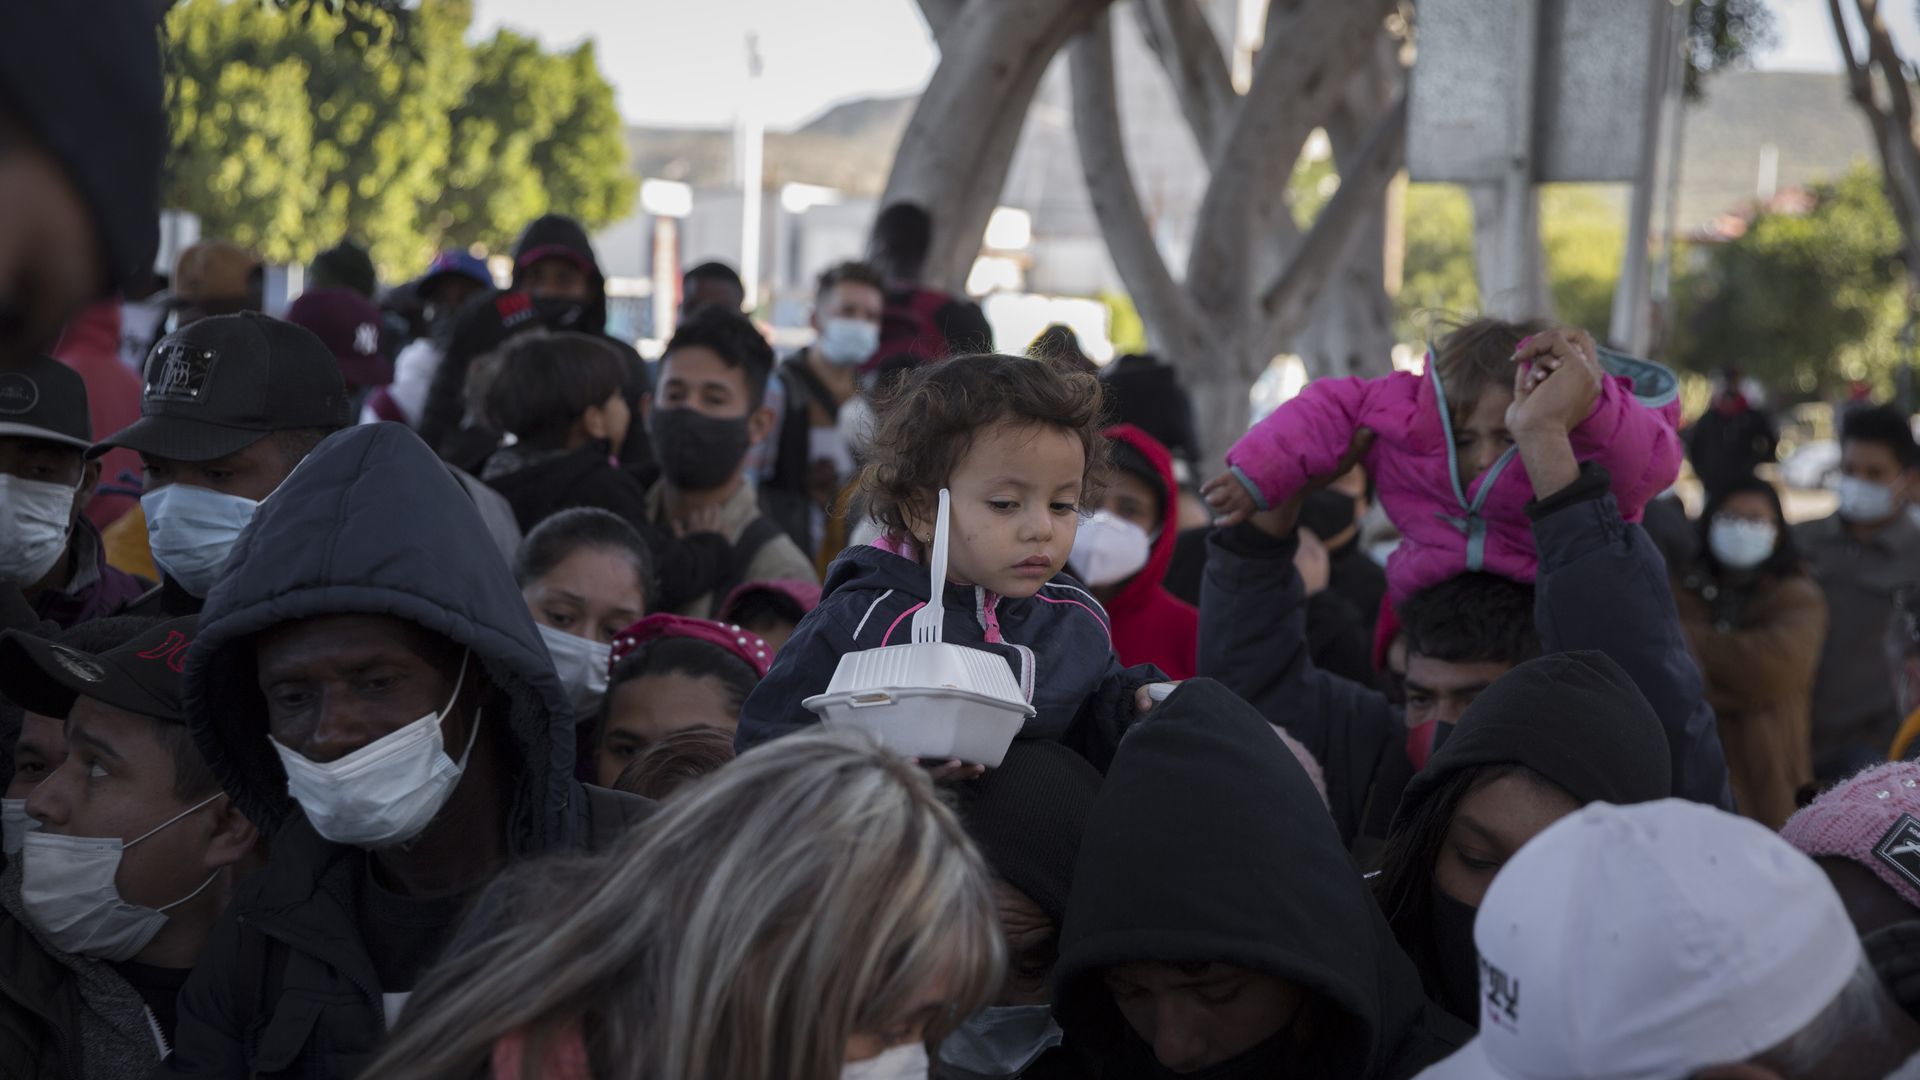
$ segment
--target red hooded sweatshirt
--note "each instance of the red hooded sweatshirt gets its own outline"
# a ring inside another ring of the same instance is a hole
[[[1184,680],[1197,676],[1198,609],[1169,594],[1162,585],[1177,539],[1177,491],[1170,452],[1142,429],[1122,424],[1105,430],[1106,438],[1132,448],[1156,470],[1155,482],[1163,508],[1162,521],[1145,568],[1119,586],[1112,598],[1102,600],[1112,623],[1113,646],[1123,665],[1156,664],[1173,680]]]
[[[71,319],[52,354],[80,374],[86,386],[93,438],[101,441],[141,419],[142,377],[125,366],[120,357],[121,318],[118,298],[99,301]],[[129,486],[121,478],[125,473],[137,478],[141,475],[141,460],[136,452],[123,448],[108,452],[103,458],[100,482],[102,488]],[[137,496],[114,495],[98,492],[84,511],[97,528],[104,529],[137,504]]]

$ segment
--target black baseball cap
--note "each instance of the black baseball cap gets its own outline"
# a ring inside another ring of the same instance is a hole
[[[183,675],[186,653],[195,635],[197,618],[190,616],[160,623],[123,645],[100,654],[87,653],[16,630],[0,632],[0,692],[24,709],[46,716],[64,718],[81,695],[130,712],[160,720],[184,723]]]
[[[351,423],[347,391],[335,356],[315,334],[301,327],[253,311],[201,319],[161,339],[146,362],[140,420],[93,447],[92,457],[120,446],[153,456],[192,462],[212,460],[241,450],[273,431],[308,428],[340,429]]]
[[[80,374],[60,361],[46,356],[37,356],[22,366],[0,370],[0,436],[25,437],[63,444],[85,450],[93,443],[85,381]]]

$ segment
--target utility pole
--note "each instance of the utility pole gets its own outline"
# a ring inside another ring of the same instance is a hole
[[[764,160],[764,121],[760,99],[763,64],[758,47],[757,32],[750,30],[745,34],[748,78],[736,136],[739,144],[738,160],[741,174],[738,179],[743,194],[740,272],[749,311],[759,305]]]

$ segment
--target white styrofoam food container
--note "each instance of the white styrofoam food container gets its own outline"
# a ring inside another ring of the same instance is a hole
[[[843,655],[827,690],[802,702],[829,724],[841,724],[866,731],[884,745],[901,755],[997,767],[1002,763],[1006,748],[1035,711],[1025,700],[1006,662],[994,653],[955,644],[927,643],[892,646]]]

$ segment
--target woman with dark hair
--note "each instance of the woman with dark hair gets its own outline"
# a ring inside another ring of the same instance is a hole
[[[1813,779],[1811,755],[1811,700],[1828,621],[1826,598],[1808,574],[1788,528],[1777,491],[1764,480],[1751,476],[1727,484],[1708,504],[1699,521],[1700,552],[1694,568],[1675,582],[1674,591],[1682,623],[1703,673],[1708,701],[1718,714],[1719,730],[1740,812],[1778,830],[1796,810],[1798,790]]]
[[[1623,669],[1601,652],[1566,652],[1527,661],[1496,680],[1472,702],[1425,767],[1408,783],[1389,833],[1373,886],[1395,937],[1418,969],[1427,995],[1458,1018],[1478,1025],[1478,960],[1472,929],[1478,906],[1495,874],[1522,846],[1554,822],[1592,801],[1627,804],[1671,796],[1671,757],[1659,717]]]

